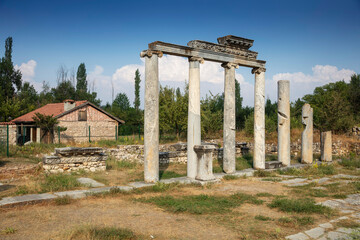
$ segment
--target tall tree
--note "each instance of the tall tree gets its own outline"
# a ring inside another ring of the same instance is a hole
[[[351,76],[351,80],[349,84],[349,99],[353,109],[355,116],[360,117],[360,74],[355,74]]]
[[[87,81],[87,77],[86,68],[84,63],[81,63],[78,68],[77,73],[76,80],[77,78],[76,89],[79,93],[80,92],[86,93],[87,91],[87,85],[88,85]]]
[[[127,111],[130,107],[130,103],[128,98],[126,94],[124,93],[118,93],[113,103],[113,106],[114,110],[117,109],[121,111],[122,112]]]
[[[245,117],[242,110],[242,104],[243,98],[241,97],[240,88],[240,84],[235,78],[235,100],[236,106],[235,104],[236,120],[236,128],[239,129],[243,127],[245,123]]]
[[[140,105],[140,82],[141,82],[139,70],[138,68],[135,73],[135,94],[134,107],[137,111],[139,109]]]
[[[0,63],[0,95],[3,99],[1,100],[4,100],[10,98],[14,96],[16,90],[20,90],[22,85],[22,79],[21,81],[22,76],[20,71],[15,69],[13,65],[12,58],[12,45],[13,41],[11,37],[8,37],[5,42],[5,53],[4,57],[1,58]]]

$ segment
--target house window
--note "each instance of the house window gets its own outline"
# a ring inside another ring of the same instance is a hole
[[[82,110],[84,111],[79,111],[78,114],[78,121],[87,121],[87,114],[86,110]]]

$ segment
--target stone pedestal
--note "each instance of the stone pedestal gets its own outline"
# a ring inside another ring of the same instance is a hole
[[[200,64],[204,60],[200,58],[192,57],[189,60],[189,91],[188,114],[187,141],[187,176],[190,178],[195,179],[197,172],[197,158],[196,153],[193,146],[201,144],[201,127],[200,104]]]
[[[155,51],[148,51],[150,50],[141,53],[141,57],[145,57],[145,99],[144,108],[145,108],[144,115],[144,178],[145,182],[157,182],[159,179],[159,85],[158,62],[158,54],[160,58],[163,53]]]
[[[325,132],[321,132],[321,140],[320,138],[321,145],[320,143],[321,149],[321,161],[325,161],[328,162],[332,161],[332,135],[331,131],[327,131]]]
[[[265,169],[265,68],[254,68],[251,73],[255,73],[255,81],[254,114],[254,155],[253,160],[255,169]]]
[[[223,137],[223,169],[225,173],[234,173],[236,170],[235,142],[236,132],[236,123],[235,108],[236,110],[235,101],[235,70],[238,66],[232,63],[226,63],[221,65],[225,69],[224,104],[224,114]]]
[[[302,124],[304,125],[304,129],[302,133],[301,158],[301,163],[307,164],[311,164],[313,161],[313,110],[310,105],[306,103],[302,108]]]
[[[195,145],[194,148],[195,153],[196,151],[197,157],[197,174],[195,179],[198,180],[205,181],[214,180],[215,178],[213,174],[212,159],[212,154],[215,148],[215,146],[211,145]]]
[[[290,166],[290,82],[287,80],[279,80],[278,83],[278,159],[282,164],[284,166]]]

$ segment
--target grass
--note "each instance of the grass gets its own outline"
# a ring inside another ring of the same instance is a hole
[[[130,169],[134,169],[136,168],[138,164],[136,162],[121,160],[123,161],[118,161],[111,157],[106,161],[106,169],[109,170],[117,170]]]
[[[317,164],[317,163],[310,166],[305,167],[301,169],[291,168],[284,170],[278,170],[278,173],[282,175],[288,175],[301,176],[308,177],[310,176],[319,177],[336,174],[337,172],[334,166],[333,165],[325,164],[321,164],[323,163]]]
[[[321,205],[317,205],[313,199],[306,198],[302,199],[295,199],[279,198],[275,198],[268,206],[271,208],[277,208],[282,211],[285,212],[307,213],[329,214],[333,211],[329,208]]]
[[[77,239],[98,240],[131,240],[140,239],[130,230],[125,228],[111,227],[103,227],[85,226],[73,231],[68,238],[69,239],[73,240]]]
[[[54,199],[55,206],[56,205],[67,205],[71,203],[72,201],[73,203],[73,199],[71,198],[67,195],[60,197]]]
[[[8,234],[14,234],[17,230],[11,227],[6,227],[5,229],[1,230],[1,234],[2,233],[7,235]]]
[[[201,194],[203,195],[195,195],[178,197],[176,198],[172,196],[159,196],[148,198],[142,198],[137,201],[154,204],[170,212],[177,213],[203,214],[218,213],[225,213],[230,212],[230,209],[237,207],[244,203],[258,204],[262,204],[262,200],[257,199],[255,196],[239,193],[228,196],[212,196]]]
[[[301,217],[296,216],[292,216],[290,217],[282,217],[277,220],[277,224],[281,225],[282,226],[289,227],[302,226],[306,225],[310,225],[314,223],[314,218],[309,216]]]
[[[351,169],[360,168],[360,158],[355,155],[357,154],[353,153],[350,153],[348,157],[341,159],[343,160],[339,162],[340,165],[348,169]]]
[[[342,220],[338,222],[336,222],[336,227],[351,228],[360,228],[360,223],[359,223],[355,221],[350,219],[345,219],[347,220]]]
[[[256,196],[259,197],[272,197],[275,195],[265,192],[261,193],[257,193]]]
[[[256,215],[254,218],[257,220],[264,221],[269,221],[274,219],[271,218],[266,216],[260,215]]]
[[[225,180],[235,180],[239,179],[239,176],[233,175],[226,175],[222,178]]]
[[[180,177],[186,176],[186,174],[180,174],[173,171],[167,171],[161,170],[163,171],[159,171],[159,175],[160,179],[168,179]]]
[[[262,181],[266,181],[277,182],[279,182],[283,180],[280,178],[276,178],[272,177],[270,178],[263,178]]]
[[[277,176],[275,171],[270,171],[258,170],[254,172],[254,176],[257,177],[273,177]]]
[[[72,189],[83,186],[78,182],[76,177],[72,175],[61,174],[57,174],[55,175],[46,175],[44,179],[40,182],[40,188],[39,192],[42,193],[47,192],[51,192],[64,191]]]
[[[251,168],[253,167],[253,156],[250,154],[245,154],[241,157],[236,158],[236,170],[241,170]]]

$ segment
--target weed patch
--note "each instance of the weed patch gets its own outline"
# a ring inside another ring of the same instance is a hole
[[[277,174],[273,171],[266,171],[262,170],[258,170],[254,172],[254,176],[257,177],[275,177],[276,175]]]
[[[180,177],[187,176],[184,174],[180,174],[173,171],[159,171],[159,175],[160,179],[168,179]]]
[[[271,208],[277,208],[284,212],[308,213],[329,214],[333,211],[329,208],[321,205],[317,205],[313,199],[306,198],[304,199],[295,199],[279,198],[275,198],[268,206]]]
[[[256,215],[255,218],[257,220],[264,221],[268,221],[272,220],[272,218],[261,215]]]
[[[6,228],[2,230],[1,229],[1,233],[6,234],[14,234],[17,230],[11,227],[8,227]]]
[[[88,227],[83,227],[76,230],[71,233],[68,239],[74,240],[77,239],[81,239],[102,240],[113,240],[117,239],[126,240],[135,240],[139,238],[130,230],[125,228],[109,227],[98,227],[86,226]]]
[[[73,200],[74,199],[71,199],[68,195],[64,195],[66,196],[55,198],[54,201],[55,205],[66,205],[70,204]]]
[[[275,182],[279,182],[283,180],[281,178],[277,178],[271,177],[273,178],[263,178],[262,181],[268,181]]]
[[[77,180],[75,176],[71,175],[61,174],[57,174],[55,175],[46,175],[44,179],[40,182],[40,193],[49,192],[63,191],[76,188],[82,186]]]
[[[186,196],[175,198],[172,196],[161,196],[153,197],[145,199],[145,198],[138,199],[138,201],[148,203],[152,203],[170,212],[177,213],[182,213],[180,212],[195,214],[223,213],[229,212],[231,208],[237,207],[243,203],[261,204],[263,200],[259,200],[255,197],[247,194],[238,193],[230,196],[218,196],[200,195]]]
[[[314,223],[314,218],[308,216],[302,217],[294,216],[290,216],[292,217],[282,217],[277,220],[277,224],[287,227],[292,227],[299,226],[310,225]]]
[[[235,180],[239,179],[239,176],[233,175],[226,175],[222,178],[225,180]]]
[[[236,158],[236,170],[241,170],[245,169],[252,168],[253,164],[253,158],[251,154],[246,154],[241,157]]]

